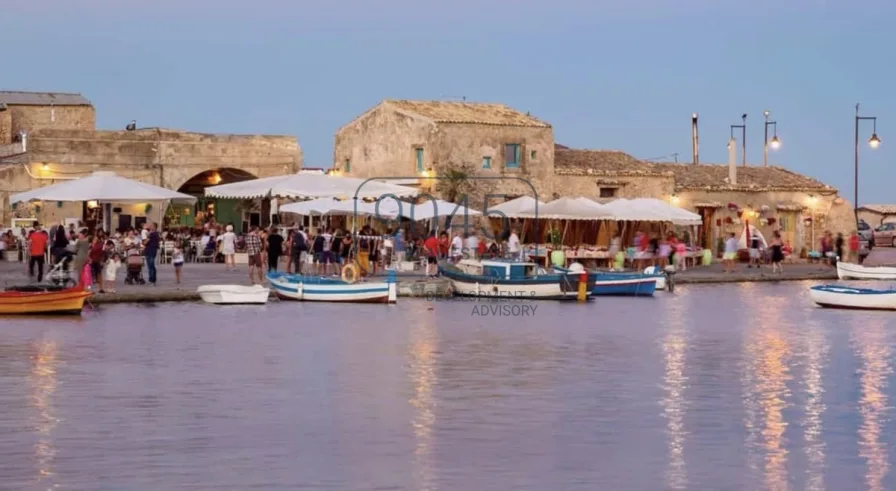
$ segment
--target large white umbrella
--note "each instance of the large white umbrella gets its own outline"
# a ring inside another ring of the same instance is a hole
[[[625,221],[671,222],[673,217],[669,210],[659,210],[654,207],[644,203],[637,202],[637,200],[617,199],[604,205],[605,209],[612,212],[616,220]]]
[[[96,201],[102,203],[137,203],[153,201],[196,202],[195,197],[157,186],[119,176],[113,172],[97,171],[89,176],[39,188],[10,196],[10,204],[23,202],[38,201],[80,202]]]
[[[585,198],[575,198],[563,197],[546,204],[539,206],[537,210],[533,206],[520,212],[517,216],[525,218],[571,220],[615,220],[614,214],[599,203]]]
[[[272,197],[299,199],[329,198],[348,199],[356,197],[363,199],[373,199],[393,195],[399,197],[414,196],[418,193],[417,189],[373,180],[325,175],[305,174],[301,173],[250,180],[205,188],[205,195],[209,197],[239,199],[248,199]]]
[[[493,207],[489,207],[487,211],[489,216],[494,217],[499,217],[502,215],[509,218],[521,217],[521,213],[528,212],[533,213],[537,204],[539,213],[545,204],[529,196],[522,196],[500,204]]]
[[[663,214],[669,217],[668,221],[676,225],[702,225],[703,220],[701,215],[679,208],[659,199],[653,198],[638,198],[631,201],[641,208],[655,210],[658,214]]]
[[[307,216],[314,215],[352,215],[356,214],[360,216],[376,215],[384,217],[394,218],[397,214],[397,205],[392,201],[383,200],[378,206],[374,203],[368,203],[361,200],[337,200],[330,198],[320,198],[311,200],[287,204],[279,207],[279,211]]]
[[[398,211],[401,216],[416,221],[427,220],[436,218],[449,217],[449,216],[454,218],[468,216],[477,216],[483,214],[480,212],[461,205],[441,200],[428,200],[421,203],[413,205],[409,205],[403,203]]]

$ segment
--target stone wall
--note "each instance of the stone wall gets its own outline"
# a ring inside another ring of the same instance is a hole
[[[4,110],[0,110],[0,146],[11,144],[13,142],[12,121],[12,112],[8,108]]]
[[[30,134],[36,131],[48,129],[74,129],[88,131],[96,129],[95,117],[95,109],[91,106],[24,106],[14,105],[8,107],[12,120],[12,135],[17,135],[21,130]]]
[[[432,124],[380,106],[337,131],[334,141],[334,168],[343,172],[343,175],[360,178],[381,177],[417,177],[415,148],[424,147],[425,166],[431,166],[433,156],[428,150],[432,145],[432,135],[435,128]]]
[[[558,175],[553,178],[553,192],[561,196],[584,197],[597,201],[605,202],[621,198],[625,199],[648,198],[668,199],[674,190],[674,178],[670,176],[623,176],[613,177],[582,175]],[[612,198],[600,198],[600,188],[617,188],[616,196]]]
[[[27,157],[22,163],[5,165],[0,171],[0,222],[7,223],[12,212],[8,202],[9,195],[72,178],[82,177],[99,170],[115,172],[123,176],[176,190],[189,179],[205,171],[220,169],[240,169],[256,177],[268,177],[298,171],[302,163],[302,154],[296,138],[284,136],[254,136],[201,134],[152,129],[132,132],[112,131],[42,130],[30,135]],[[53,203],[42,206],[38,217],[42,220],[80,217],[81,212],[80,204],[64,204],[60,207]],[[17,209],[17,215],[28,216],[28,207]]]

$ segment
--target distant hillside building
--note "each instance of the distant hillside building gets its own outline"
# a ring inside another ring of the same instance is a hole
[[[63,203],[45,203],[35,206],[20,206],[13,210],[8,206],[9,195],[65,180],[85,176],[96,170],[112,171],[124,176],[200,196],[206,186],[297,172],[302,167],[302,154],[297,139],[293,136],[208,134],[158,128],[137,128],[133,131],[95,129],[95,109],[88,100],[79,94],[12,92],[0,92],[0,223],[8,223],[11,216],[36,216],[46,222],[88,216],[88,211],[79,205]],[[196,215],[212,214],[221,222],[242,226],[266,221],[266,210],[248,210],[231,200],[201,200],[196,207],[176,208],[171,218],[177,223],[192,225]],[[161,212],[141,204],[119,207],[113,218],[113,227],[127,227],[147,220],[162,221]]]
[[[837,190],[818,181],[780,167],[738,167],[732,171],[728,165],[652,164],[617,150],[590,150],[572,149],[555,143],[552,125],[506,105],[465,102],[385,100],[338,130],[335,136],[334,167],[338,172],[357,177],[417,177],[417,185],[438,193],[438,182],[433,183],[431,178],[460,167],[477,177],[507,178],[499,181],[480,181],[478,195],[469,205],[482,209],[483,205],[476,202],[482,194],[537,195],[544,202],[560,196],[584,196],[600,201],[622,198],[652,197],[665,200],[701,214],[705,225],[697,232],[706,246],[715,247],[719,238],[731,231],[740,233],[747,219],[770,238],[773,230],[779,229],[798,251],[802,247],[811,248],[825,230],[848,232],[855,227],[851,205],[838,196]]]

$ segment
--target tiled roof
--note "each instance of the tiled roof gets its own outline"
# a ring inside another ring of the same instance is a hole
[[[440,123],[471,124],[550,128],[550,124],[502,104],[468,102],[438,101],[387,100],[383,102],[405,112],[413,113]]]
[[[92,103],[80,94],[74,93],[24,92],[20,91],[0,91],[0,103],[8,105],[32,105],[85,106],[90,106]]]
[[[858,208],[859,212],[860,211],[864,210],[880,214],[896,214],[896,205],[869,204],[871,205],[864,205]]]
[[[727,182],[729,173],[729,166],[716,164],[652,164],[657,168],[673,172],[675,179],[675,188],[681,190],[694,190],[717,191],[733,190],[746,191],[806,191],[835,192],[835,189],[815,179],[794,172],[784,168],[775,166],[765,167],[738,166],[736,171],[737,185],[731,185]]]
[[[676,190],[735,191],[808,191],[833,192],[837,190],[814,179],[780,167],[737,167],[737,185],[731,185],[727,182],[729,169],[728,165],[704,164],[663,164],[649,163],[617,150],[582,150],[570,149],[555,145],[555,175],[602,176],[669,176],[674,177]]]

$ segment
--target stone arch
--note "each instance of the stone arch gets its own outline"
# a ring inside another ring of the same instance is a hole
[[[214,199],[206,198],[204,194],[205,188],[213,186],[233,183],[256,179],[257,176],[243,169],[225,167],[205,170],[186,179],[175,189],[179,192],[199,198],[194,206],[180,206],[175,208],[172,213],[175,224],[183,226],[196,226],[206,220],[210,215],[223,223],[233,223],[238,231],[243,228],[242,212],[239,203],[234,200]]]

